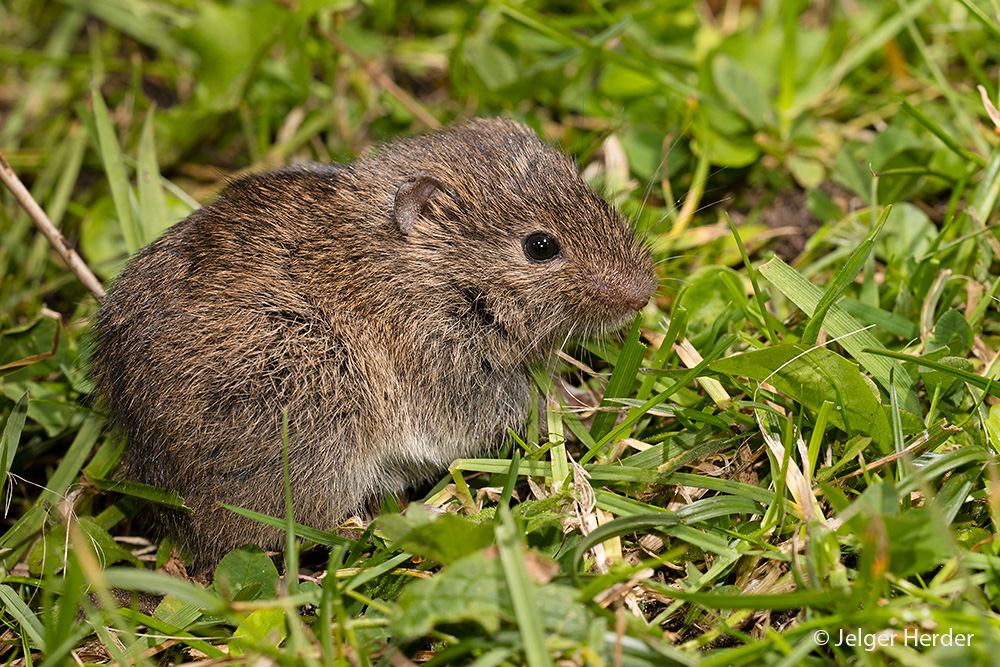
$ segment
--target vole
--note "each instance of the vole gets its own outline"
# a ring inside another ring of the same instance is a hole
[[[193,513],[167,513],[168,527],[205,568],[245,542],[272,549],[282,544],[283,534],[218,506],[221,502],[283,517],[282,414],[288,413],[290,473],[295,520],[327,531],[415,482],[437,475],[456,458],[482,455],[523,424],[528,410],[530,368],[545,363],[568,338],[600,335],[620,327],[648,302],[657,284],[651,255],[629,224],[582,181],[573,162],[523,125],[508,119],[477,119],[438,132],[390,143],[371,157],[348,164],[301,164],[229,183],[216,202],[195,212],[133,257],[111,287],[95,318],[92,372],[97,395],[115,429],[128,439],[122,468],[125,478],[178,491]]]

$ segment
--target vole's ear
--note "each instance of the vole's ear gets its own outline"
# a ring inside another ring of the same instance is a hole
[[[424,211],[427,204],[439,193],[451,194],[453,189],[435,176],[422,172],[418,172],[401,184],[396,192],[394,205],[393,216],[395,222],[404,235],[408,235],[413,229],[418,218]]]

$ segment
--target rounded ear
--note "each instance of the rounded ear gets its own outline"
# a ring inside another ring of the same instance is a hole
[[[404,235],[408,235],[413,229],[417,219],[423,212],[427,204],[438,191],[450,194],[454,190],[435,176],[422,172],[417,172],[399,186],[395,196],[393,219]]]

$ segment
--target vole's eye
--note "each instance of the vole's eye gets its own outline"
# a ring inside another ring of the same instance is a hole
[[[544,232],[536,232],[529,235],[525,240],[523,245],[525,254],[529,259],[541,262],[550,260],[558,254],[560,250],[560,245],[554,236]]]

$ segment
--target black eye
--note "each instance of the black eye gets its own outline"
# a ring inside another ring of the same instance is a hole
[[[560,246],[555,237],[545,232],[536,232],[529,235],[525,240],[523,245],[525,254],[529,259],[540,262],[550,260],[559,253]]]

